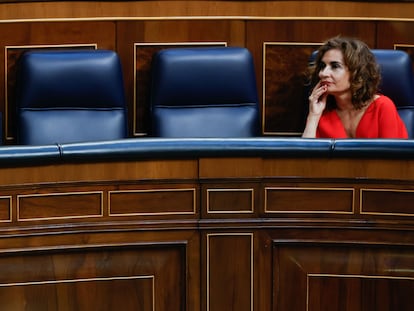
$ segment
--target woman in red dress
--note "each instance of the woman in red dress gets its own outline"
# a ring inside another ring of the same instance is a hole
[[[407,131],[403,122],[399,116],[395,106],[391,99],[377,92],[380,80],[380,72],[374,56],[366,44],[356,39],[336,37],[324,43],[318,52],[311,78],[311,82],[314,87],[309,97],[309,111],[304,132],[302,137],[315,138],[408,138]]]

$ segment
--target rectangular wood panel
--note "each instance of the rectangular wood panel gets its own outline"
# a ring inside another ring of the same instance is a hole
[[[414,190],[372,189],[361,189],[361,214],[389,215],[400,216],[407,216],[414,217]]]
[[[284,187],[267,187],[265,190],[265,213],[315,213],[352,214],[354,210],[354,189],[324,188]]]
[[[356,311],[375,310],[392,311],[396,310],[401,311],[409,311],[411,307],[409,307],[412,302],[412,294],[414,291],[414,278],[380,276],[336,275],[310,274],[308,278],[307,311]]]
[[[0,222],[2,222],[7,221],[5,222],[11,221],[11,216],[12,218],[11,211],[11,197],[7,196],[0,196]]]
[[[224,213],[254,213],[254,189],[245,189],[241,188],[239,189],[211,188],[207,188],[207,214]]]
[[[181,281],[185,278],[185,255],[183,245],[175,244],[170,247],[165,244],[156,246],[138,246],[134,245],[89,247],[85,249],[81,246],[69,248],[61,247],[54,249],[40,249],[36,252],[10,252],[0,257],[0,298],[3,310],[52,310],[85,311],[95,310],[110,311],[116,310],[135,311],[183,311],[186,284]]]
[[[178,189],[162,189],[140,190],[129,190],[113,191],[109,192],[109,202],[110,206],[109,213],[111,216],[142,215],[194,215],[196,212],[196,188],[182,189],[176,188]]]
[[[275,297],[273,310],[282,311],[348,311],[381,310],[387,311],[402,310],[409,310],[413,307],[409,302],[411,294],[414,288],[414,256],[409,247],[395,247],[364,244],[356,245],[345,244],[297,243],[290,243],[286,244],[275,242],[273,256],[275,266],[273,277],[275,284],[273,291]],[[407,297],[402,297],[402,293],[406,293]]]
[[[43,194],[21,195],[17,196],[17,216],[19,221],[40,220],[46,220],[64,218],[101,217],[103,214],[103,192],[69,192],[67,193],[49,193]]]
[[[253,235],[249,233],[225,233],[221,234],[207,234],[207,243],[206,300],[207,311],[226,311],[230,310],[247,311],[253,311]]]

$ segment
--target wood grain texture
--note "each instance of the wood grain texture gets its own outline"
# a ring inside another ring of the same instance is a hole
[[[97,304],[103,310],[113,310],[114,304],[126,310],[255,310],[359,310],[374,309],[380,305],[386,310],[409,310],[412,301],[397,298],[413,289],[414,221],[410,201],[414,190],[412,160],[371,159],[273,158],[214,158],[170,159],[71,163],[7,168],[1,168],[0,225],[0,297],[10,308],[40,310],[50,307],[56,310],[86,310]]]

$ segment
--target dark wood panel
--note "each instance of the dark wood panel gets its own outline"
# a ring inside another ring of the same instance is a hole
[[[377,23],[377,47],[384,49],[394,49],[395,45],[397,44],[414,46],[414,31],[413,33],[414,25],[412,22],[394,21],[381,21]]]
[[[165,245],[156,247],[134,246],[110,247],[103,245],[98,248],[83,249],[82,247],[73,249],[45,250],[37,252],[17,252],[0,256],[0,298],[2,302],[2,307],[8,310],[71,310],[75,311],[92,310],[141,310],[145,311],[162,310],[171,310],[182,311],[185,303],[186,289],[185,281],[186,276],[185,259],[185,245]]]
[[[396,189],[361,189],[361,214],[385,215],[413,217],[414,215],[414,190]]]
[[[414,288],[414,278],[378,276],[323,275],[309,275],[308,300],[307,310],[312,311],[332,311],[336,310],[349,311],[381,310],[385,311],[404,310],[410,310],[411,298]]]
[[[206,281],[205,298],[206,310],[224,311],[231,310],[249,311],[253,310],[253,233],[228,233],[215,233],[207,234],[206,249]]]
[[[17,197],[17,215],[18,221],[41,220],[45,220],[71,218],[78,218],[99,217],[103,217],[103,192],[97,191],[93,192],[78,192],[56,193],[49,193],[25,195],[21,195]]]
[[[11,196],[0,196],[0,221],[11,221]]]
[[[315,184],[311,189],[311,187],[307,188],[299,186],[293,187],[265,187],[265,212],[270,214],[275,213],[279,214],[286,213],[302,213],[337,214],[354,214],[354,189],[351,188],[345,189],[317,187]]]
[[[259,184],[247,182],[241,184],[230,183],[206,184],[202,186],[202,218],[216,218],[228,217],[241,218],[257,216],[260,208],[260,189]]]
[[[386,22],[378,22],[378,28],[377,32],[378,34],[377,47],[384,49],[393,49],[402,50],[408,53],[412,59],[413,65],[413,71],[414,69],[414,24],[411,22],[400,22],[396,21],[390,22]]]
[[[273,290],[276,298],[273,310],[283,311],[308,310],[350,311],[359,310],[410,310],[409,295],[403,299],[400,294],[411,292],[414,287],[414,253],[412,248],[394,247],[379,247],[367,245],[353,246],[347,244],[339,245],[315,245],[295,244],[285,245],[274,243],[274,250],[275,268],[273,278],[277,281]]]
[[[244,213],[242,212],[253,213],[254,211],[254,193],[253,189],[207,189],[207,213],[234,212]]]
[[[175,189],[159,189],[137,190],[127,190],[111,191],[109,194],[109,212],[110,216],[132,216],[134,215],[143,216],[160,215],[158,216],[179,215],[190,215],[195,216],[197,212],[197,192],[195,188],[177,188]]]

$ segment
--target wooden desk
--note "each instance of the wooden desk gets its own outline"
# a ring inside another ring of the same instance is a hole
[[[0,168],[0,302],[6,310],[136,310],[164,311],[273,310],[277,311],[330,310],[395,310],[412,310],[411,294],[414,289],[414,161],[409,159],[356,159],[313,157],[188,157],[168,159],[168,155],[157,159],[125,159],[10,166]]]

